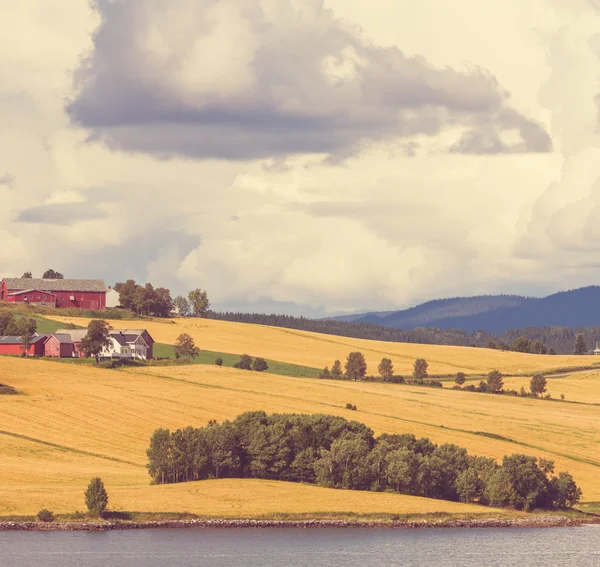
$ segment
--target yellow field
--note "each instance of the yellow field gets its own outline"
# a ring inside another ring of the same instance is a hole
[[[488,372],[496,368],[507,374],[518,374],[529,375],[534,372],[552,369],[587,366],[600,363],[596,358],[590,357],[558,355],[552,356],[536,355],[477,348],[397,343],[348,338],[266,326],[201,319],[184,319],[141,321],[109,321],[115,329],[137,327],[145,327],[157,342],[172,344],[181,333],[189,333],[200,349],[238,354],[246,353],[250,355],[296,364],[319,368],[332,364],[336,358],[344,362],[349,352],[359,350],[365,355],[369,373],[376,374],[378,365],[382,357],[389,357],[393,362],[396,373],[407,375],[412,374],[414,359],[423,357],[429,362],[429,374],[446,374],[461,371],[471,374]],[[48,317],[58,321],[86,326],[90,319]]]
[[[551,403],[545,401],[388,384],[343,382],[283,377],[209,366],[157,367],[119,371],[53,362],[0,357],[0,382],[8,383],[24,394],[19,396],[0,396],[0,514],[28,514],[47,507],[58,513],[83,509],[83,491],[90,477],[100,475],[107,485],[113,510],[189,512],[217,516],[252,516],[277,513],[362,512],[401,514],[432,511],[478,513],[481,508],[395,495],[326,490],[319,487],[238,480],[149,487],[145,453],[151,433],[158,427],[204,426],[209,419],[226,420],[248,410],[263,409],[269,412],[331,413],[366,423],[377,432],[410,432],[428,437],[437,442],[453,442],[468,448],[471,453],[496,457],[517,452],[555,459],[559,470],[569,470],[583,489],[585,501],[600,501],[600,420],[597,407],[591,405]],[[480,432],[497,434],[514,441],[491,439],[474,433]],[[348,401],[358,406],[358,412],[342,409]]]
[[[561,377],[547,377],[547,391],[544,395],[548,393],[555,399],[560,399],[562,393],[567,401],[575,401],[585,403],[600,404],[600,371],[582,371]],[[530,377],[524,378],[516,377],[504,379],[505,388],[519,391],[523,386],[527,392],[530,392]],[[478,380],[469,382],[478,385]]]

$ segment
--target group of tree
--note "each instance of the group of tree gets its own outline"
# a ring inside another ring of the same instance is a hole
[[[538,397],[546,392],[547,380],[542,374],[536,374],[531,378],[529,386],[530,388],[530,393],[527,393],[523,387],[520,393],[515,390],[504,390],[504,382],[502,374],[497,370],[493,370],[488,373],[486,380],[481,380],[478,386],[471,384],[465,387],[466,375],[462,372],[457,372],[455,379],[455,388],[462,388],[468,391],[473,391],[482,393],[505,394]]]
[[[44,272],[42,276],[43,279],[64,279],[63,274],[52,269],[49,269]],[[25,271],[21,277],[21,278],[26,279],[33,279],[32,271]]]
[[[250,370],[258,372],[262,372],[268,370],[269,367],[267,361],[260,357],[253,358],[246,354],[242,354],[239,361],[232,366],[237,369]]]
[[[210,304],[206,291],[199,289],[191,290],[187,297],[177,296],[172,300],[170,290],[162,287],[156,288],[150,283],[145,284],[144,286],[137,284],[135,280],[131,279],[115,284],[114,288],[119,294],[119,302],[122,307],[140,315],[150,315],[160,317],[169,317],[174,310],[182,316],[206,317]]]
[[[204,428],[189,427],[171,432],[167,429],[158,429],[153,434],[147,451],[149,472],[153,483],[174,483],[206,479],[231,478],[251,478],[313,483],[329,487],[362,490],[391,491],[412,495],[493,506],[510,506],[520,509],[571,507],[579,501],[581,492],[570,473],[562,472],[554,476],[554,462],[519,454],[505,456],[500,465],[493,459],[468,455],[466,449],[453,444],[437,445],[425,438],[418,439],[412,434],[395,435],[383,434],[375,438],[373,431],[363,424],[330,415],[267,414],[261,411],[243,413],[231,422],[218,423],[213,420]]]
[[[155,288],[150,282],[143,286],[138,284],[132,279],[125,282],[119,282],[113,287],[119,294],[119,302],[122,307],[140,315],[150,315],[158,317],[168,317],[173,310],[173,302],[169,290],[165,288]]]
[[[364,355],[359,351],[349,353],[345,363],[344,370],[342,369],[342,365],[339,359],[334,361],[330,370],[327,365],[320,374],[320,378],[329,379],[362,380],[365,378],[367,370],[367,365]]]
[[[484,331],[469,332],[459,329],[444,329],[432,327],[422,327],[411,330],[404,330],[370,323],[296,317],[287,315],[228,312],[216,312],[210,311],[207,316],[214,319],[274,326],[348,337],[397,342],[490,348],[538,354],[570,354],[574,352],[578,334],[582,335],[585,345],[594,345],[600,338],[600,326],[584,328],[578,328],[554,326],[550,327],[526,327],[522,329],[511,329],[500,335]],[[587,347],[580,354],[588,353]]]

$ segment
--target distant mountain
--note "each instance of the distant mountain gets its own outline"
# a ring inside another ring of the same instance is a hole
[[[542,298],[532,298],[510,295],[462,297],[430,301],[409,309],[396,311],[376,312],[346,316],[353,318],[335,319],[356,322],[374,323],[384,326],[407,330],[423,327],[446,329],[462,329],[468,332],[482,330],[492,333],[501,334],[509,329],[522,328],[529,326],[543,327],[547,326],[588,327],[600,325],[600,286],[591,286],[562,292]]]

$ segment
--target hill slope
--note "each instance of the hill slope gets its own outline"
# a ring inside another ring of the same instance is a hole
[[[1,380],[15,387],[25,395],[0,397],[0,514],[34,513],[45,506],[61,513],[83,508],[82,491],[91,476],[101,476],[106,482],[113,510],[170,511],[213,515],[250,516],[277,513],[372,511],[399,514],[409,511],[458,511],[457,505],[436,501],[419,502],[411,497],[338,491],[284,484],[248,485],[247,481],[207,482],[167,486],[149,486],[145,453],[151,433],[158,427],[174,428],[205,425],[210,419],[228,420],[245,411],[262,409],[268,412],[329,413],[364,422],[377,432],[414,433],[439,443],[452,442],[466,447],[471,453],[495,457],[518,452],[555,459],[558,470],[570,470],[584,491],[584,501],[600,501],[600,460],[596,454],[600,438],[597,406],[562,403],[397,385],[294,378],[246,372],[210,366],[152,367],[119,371],[47,361],[0,357]],[[344,409],[347,401],[358,405],[357,412]]]
[[[480,330],[500,334],[510,329],[532,326],[541,327],[548,326],[589,327],[598,325],[600,318],[600,286],[591,286],[558,293],[540,299],[517,296],[482,296],[436,300],[425,303],[409,309],[391,312],[376,312],[353,316],[352,321],[374,323],[384,326],[406,329],[413,329],[417,327],[427,327],[463,329],[469,332]]]
[[[459,371],[471,374],[486,373],[493,369],[499,369],[505,374],[528,374],[546,370],[587,366],[593,364],[600,365],[600,359],[569,355],[546,356],[468,347],[439,346],[367,340],[320,334],[283,328],[203,319],[183,319],[144,321],[143,325],[159,343],[173,344],[181,333],[191,334],[200,349],[238,354],[246,353],[253,356],[316,368],[322,368],[339,358],[343,363],[350,352],[358,350],[365,355],[369,373],[376,374],[378,364],[383,357],[389,357],[393,362],[396,373],[407,376],[412,374],[415,358],[424,358],[428,361],[430,375],[454,374]],[[90,320],[74,318],[57,318],[66,323],[71,322],[85,327]],[[116,320],[110,323],[117,329],[130,327],[132,322]]]

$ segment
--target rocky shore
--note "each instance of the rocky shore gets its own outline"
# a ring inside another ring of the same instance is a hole
[[[503,518],[457,519],[404,521],[368,521],[336,520],[283,520],[205,519],[137,522],[119,521],[63,522],[0,522],[0,531],[102,531],[152,529],[217,528],[381,528],[392,529],[451,528],[507,528],[574,527],[590,522],[583,519],[575,519],[567,516],[549,515]]]

